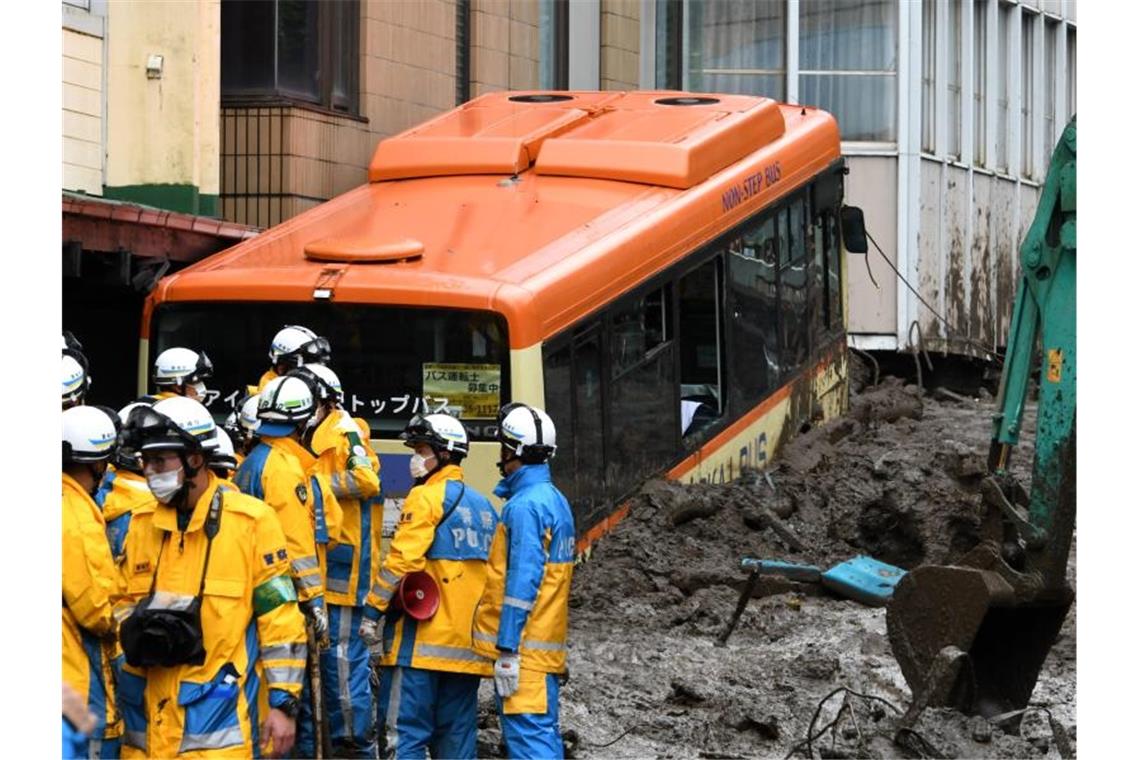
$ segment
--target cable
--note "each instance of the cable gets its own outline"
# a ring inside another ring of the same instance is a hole
[[[1004,363],[1004,355],[995,349],[990,348],[970,338],[962,336],[956,332],[947,320],[932,307],[901,273],[889,259],[869,232],[865,232],[867,237],[875,247],[882,258],[896,275],[926,308],[945,326],[950,337],[970,345],[983,352],[986,357],[994,356],[1000,363]]]

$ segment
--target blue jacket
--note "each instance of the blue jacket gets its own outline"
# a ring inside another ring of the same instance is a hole
[[[560,673],[565,671],[569,594],[575,558],[575,527],[569,503],[552,482],[548,464],[524,465],[498,484],[494,494],[507,499],[490,553],[487,587],[475,617],[474,646],[485,657],[496,658],[500,649],[521,653],[521,667],[542,672]]]

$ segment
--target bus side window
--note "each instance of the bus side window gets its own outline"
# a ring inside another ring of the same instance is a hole
[[[804,219],[805,204],[802,195],[793,199],[779,214],[780,224],[780,318],[783,336],[783,362],[785,371],[795,373],[807,358],[808,346],[807,261],[806,257]]]
[[[826,292],[826,266],[823,219],[819,214],[813,214],[809,221],[807,234],[808,258],[810,271],[808,316],[811,326],[811,334],[813,345],[817,347],[824,344],[829,331]]]
[[[576,488],[583,513],[581,525],[592,525],[597,517],[603,516],[606,505],[605,462],[603,416],[604,412],[602,378],[601,330],[596,325],[575,336],[573,343],[574,431]]]
[[[724,378],[722,363],[722,294],[719,257],[711,260],[685,275],[679,281],[680,364],[681,416],[681,432],[686,437],[693,436],[721,417],[725,411]]]
[[[564,493],[572,505],[577,506],[579,495],[576,480],[575,444],[573,408],[573,387],[572,382],[571,345],[567,344],[553,351],[546,349],[543,364],[543,378],[545,397],[545,410],[554,422],[558,434],[556,455],[551,461],[552,477],[555,483]]]
[[[750,224],[744,231],[739,251],[729,245],[727,285],[731,320],[730,391],[733,401],[734,413],[753,407],[777,386],[779,378],[779,341],[777,328],[776,245],[774,216],[770,215],[765,219]]]
[[[824,235],[827,249],[827,291],[828,327],[833,333],[842,331],[844,327],[843,322],[843,296],[841,276],[841,260],[842,250],[837,215],[832,211],[828,211],[823,218]]]

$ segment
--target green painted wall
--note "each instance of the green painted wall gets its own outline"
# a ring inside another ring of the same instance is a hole
[[[198,187],[188,184],[141,184],[115,187],[104,186],[104,198],[126,201],[189,214],[216,217],[220,216],[218,195],[200,193]]]

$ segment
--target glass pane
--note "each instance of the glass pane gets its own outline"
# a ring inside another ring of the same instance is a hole
[[[646,295],[626,301],[618,306],[610,315],[610,345],[611,359],[610,364],[611,378],[615,378],[628,369],[639,364],[651,353],[665,342],[667,327],[671,321],[668,316],[671,311],[671,302],[665,296],[665,288],[659,288]]]
[[[277,84],[279,91],[294,96],[319,101],[318,73],[320,68],[318,6],[317,0],[278,0],[278,61]]]
[[[996,152],[995,159],[996,168],[1009,172],[1009,143],[1010,139],[1009,102],[1009,85],[1010,63],[1009,45],[1010,26],[1013,9],[1007,6],[999,5],[998,12],[998,56],[998,75],[995,79],[997,88]]]
[[[800,66],[802,70],[813,71],[845,70],[850,71],[897,71],[897,5],[895,0],[812,0],[800,3]]]
[[[1049,158],[1059,136],[1056,130],[1056,50],[1058,35],[1058,26],[1057,22],[1045,21],[1044,51],[1044,147],[1044,165],[1048,165]]]
[[[556,426],[558,447],[554,458],[550,461],[553,480],[573,505],[576,501],[577,493],[575,477],[576,467],[575,463],[574,428],[572,415],[573,391],[571,380],[571,348],[567,345],[553,352],[544,352],[543,373],[545,400],[545,410]]]
[[[301,324],[328,338],[332,349],[331,367],[338,373],[345,391],[345,407],[352,415],[366,419],[377,437],[395,438],[415,412],[446,410],[460,417],[473,440],[493,440],[498,407],[509,399],[509,351],[505,319],[494,313],[347,304],[262,303],[164,304],[156,312],[151,348],[151,357],[172,345],[204,349],[212,359],[216,374],[207,384],[213,391],[208,406],[218,420],[228,414],[234,401],[268,369],[268,347],[275,333],[285,325]]]
[[[934,0],[923,0],[922,7],[922,112],[921,116],[922,142],[922,150],[931,154],[936,150],[935,123],[935,80],[936,58],[935,34],[936,8]]]
[[[781,255],[785,249],[782,239],[787,238],[787,259],[782,254],[779,274],[780,292],[780,321],[783,337],[783,363],[786,370],[795,371],[806,358],[808,351],[809,318],[807,298],[807,264],[804,240],[804,204],[802,196],[793,200],[780,216],[784,226],[781,230]]]
[[[843,140],[864,141],[893,141],[895,137],[897,87],[894,75],[800,75],[801,102],[817,106],[837,116]]]
[[[779,356],[777,326],[778,298],[776,284],[774,220],[770,215],[765,221],[748,226],[742,237],[729,243],[727,260],[728,270],[727,286],[730,294],[732,343],[730,387],[736,411],[751,408],[777,386],[779,375]]]
[[[786,20],[786,3],[782,0],[752,0],[744,2],[729,2],[694,0],[689,3],[687,20],[689,36],[688,82],[690,91],[725,92],[763,95],[781,100],[785,98]]]
[[[642,480],[659,472],[670,462],[676,451],[676,440],[678,428],[674,378],[674,343],[668,343],[648,358],[613,381],[611,385],[611,443],[607,471],[610,498],[615,501],[638,486]]]
[[[724,406],[721,383],[720,354],[720,324],[717,264],[715,258],[681,278],[679,285],[679,308],[681,375],[679,379],[682,399],[681,426],[684,435],[690,436],[698,432],[721,416]]]
[[[841,330],[843,326],[843,293],[841,279],[841,258],[842,252],[840,241],[839,218],[834,212],[824,215],[825,239],[827,248],[828,270],[828,295],[829,325],[835,331]]]
[[[954,158],[961,158],[962,79],[961,74],[962,52],[962,9],[961,0],[951,0],[948,6],[947,53],[947,149],[948,155]]]
[[[575,392],[574,434],[576,473],[576,491],[579,501],[574,505],[576,526],[582,531],[604,515],[607,506],[604,465],[602,373],[601,368],[600,333],[596,329],[586,337],[576,339],[573,351],[573,369]]]
[[[974,126],[974,142],[975,150],[974,161],[976,165],[984,165],[986,160],[986,107],[985,88],[986,84],[987,4],[984,0],[974,0]]]
[[[1068,28],[1066,33],[1067,53],[1067,93],[1066,124],[1076,112],[1076,88],[1077,44],[1076,33],[1074,29]]]
[[[1034,164],[1033,145],[1033,121],[1032,116],[1034,104],[1036,78],[1033,71],[1035,59],[1034,42],[1035,15],[1023,12],[1021,22],[1022,46],[1022,105],[1021,109],[1022,131],[1022,175],[1028,177],[1032,177]]]
[[[351,110],[356,100],[355,86],[358,61],[360,8],[358,0],[343,0],[330,4],[331,13],[333,20],[331,40],[333,68],[332,77],[332,98],[334,107]]]
[[[221,88],[223,96],[255,92],[272,93],[274,86],[274,67],[273,63],[274,47],[274,4],[270,2],[240,2],[236,0],[227,0],[221,4]]]

